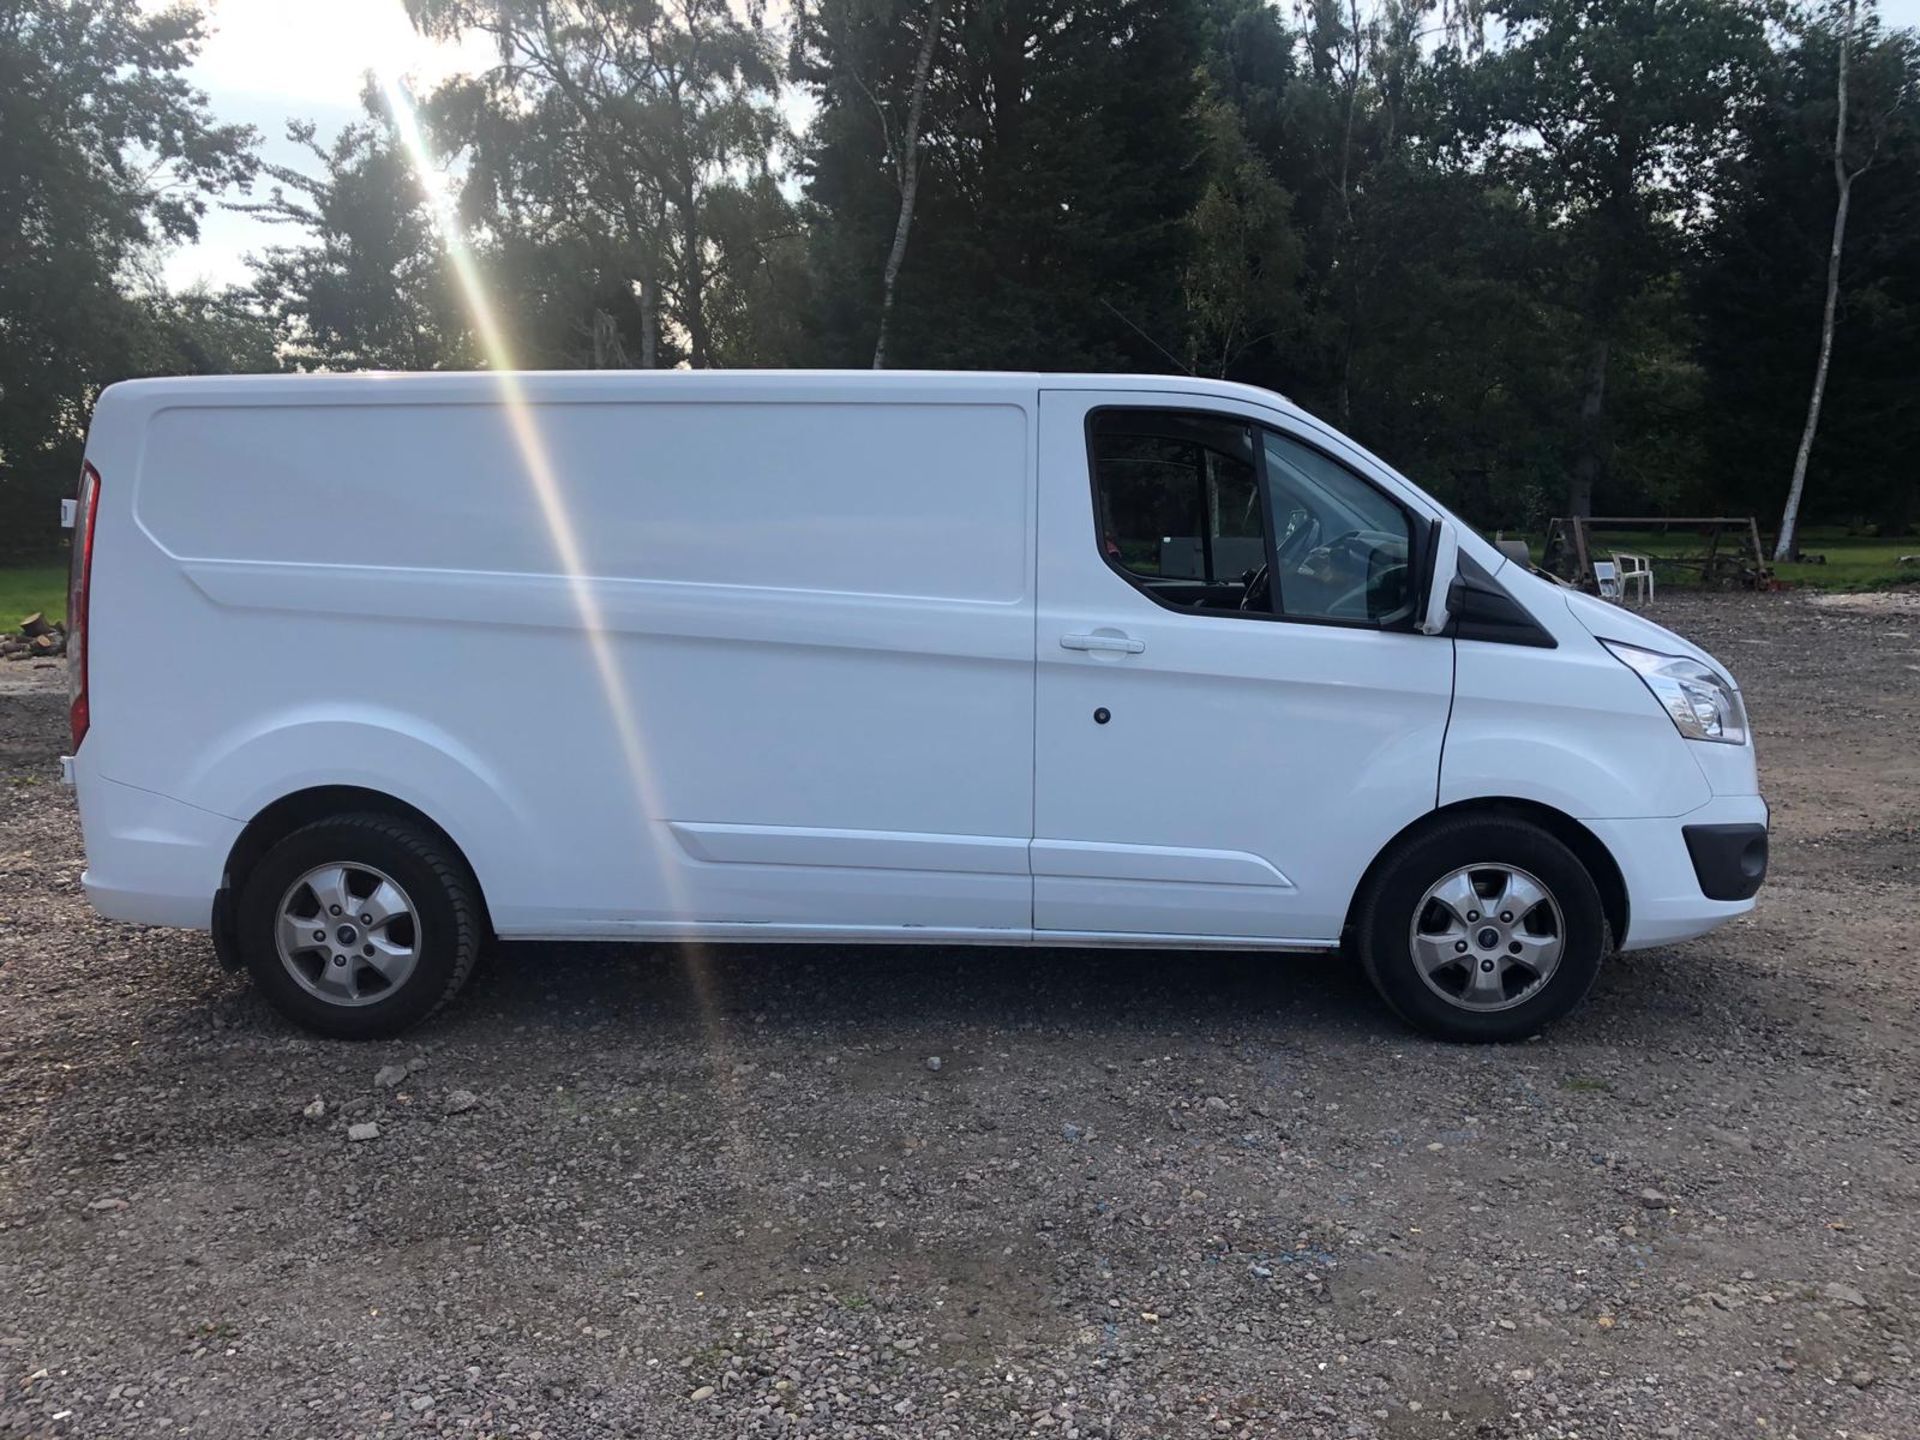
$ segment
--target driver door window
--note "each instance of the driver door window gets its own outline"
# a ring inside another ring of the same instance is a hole
[[[1274,432],[1263,432],[1266,479],[1278,535],[1272,588],[1274,613],[1289,617],[1392,625],[1410,618],[1415,599],[1410,579],[1411,525],[1408,515],[1390,499],[1342,465],[1310,447]]]
[[[1216,613],[1388,627],[1410,619],[1416,600],[1411,580],[1412,521],[1394,501],[1336,461],[1294,439],[1218,413],[1103,408],[1091,415],[1089,431],[1099,543],[1106,562],[1139,589],[1165,605]]]

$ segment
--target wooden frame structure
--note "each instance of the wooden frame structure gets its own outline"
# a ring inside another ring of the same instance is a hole
[[[1653,557],[1659,565],[1699,570],[1703,585],[1741,584],[1747,588],[1763,588],[1772,582],[1772,574],[1755,517],[1574,517],[1556,517],[1550,522],[1541,567],[1585,591],[1598,592],[1593,568],[1596,552],[1592,537],[1596,531],[1637,530],[1665,534],[1676,528],[1692,530],[1704,541],[1705,550],[1698,554]],[[1723,537],[1733,542],[1722,548]]]

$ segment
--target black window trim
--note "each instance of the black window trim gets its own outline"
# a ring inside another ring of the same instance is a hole
[[[1112,403],[1090,405],[1083,419],[1083,448],[1088,468],[1089,497],[1092,508],[1094,550],[1104,564],[1134,591],[1164,609],[1186,616],[1288,623],[1387,633],[1420,633],[1417,628],[1430,569],[1430,537],[1438,531],[1438,521],[1422,515],[1324,446],[1306,436],[1238,410],[1189,405]],[[1100,492],[1094,444],[1094,426],[1097,416],[1115,411],[1160,413],[1239,421],[1255,432],[1255,468],[1262,509],[1271,603],[1277,590],[1272,578],[1277,569],[1277,541],[1263,432],[1269,432],[1309,449],[1377,493],[1402,513],[1409,525],[1408,567],[1412,600],[1407,615],[1389,624],[1327,616],[1292,615],[1266,611],[1226,612],[1173,603],[1138,583],[1141,578],[1107,554],[1100,533]]]

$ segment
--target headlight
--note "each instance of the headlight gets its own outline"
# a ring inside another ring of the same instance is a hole
[[[1689,658],[1658,653],[1620,642],[1602,639],[1608,650],[1642,679],[1685,738],[1738,745],[1747,742],[1747,723],[1741,696],[1732,683],[1707,666]]]

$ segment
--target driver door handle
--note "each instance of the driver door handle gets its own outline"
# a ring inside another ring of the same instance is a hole
[[[1143,652],[1146,647],[1145,641],[1120,634],[1099,633],[1091,634],[1076,634],[1070,633],[1061,635],[1059,643],[1063,649],[1082,651],[1136,654]]]

